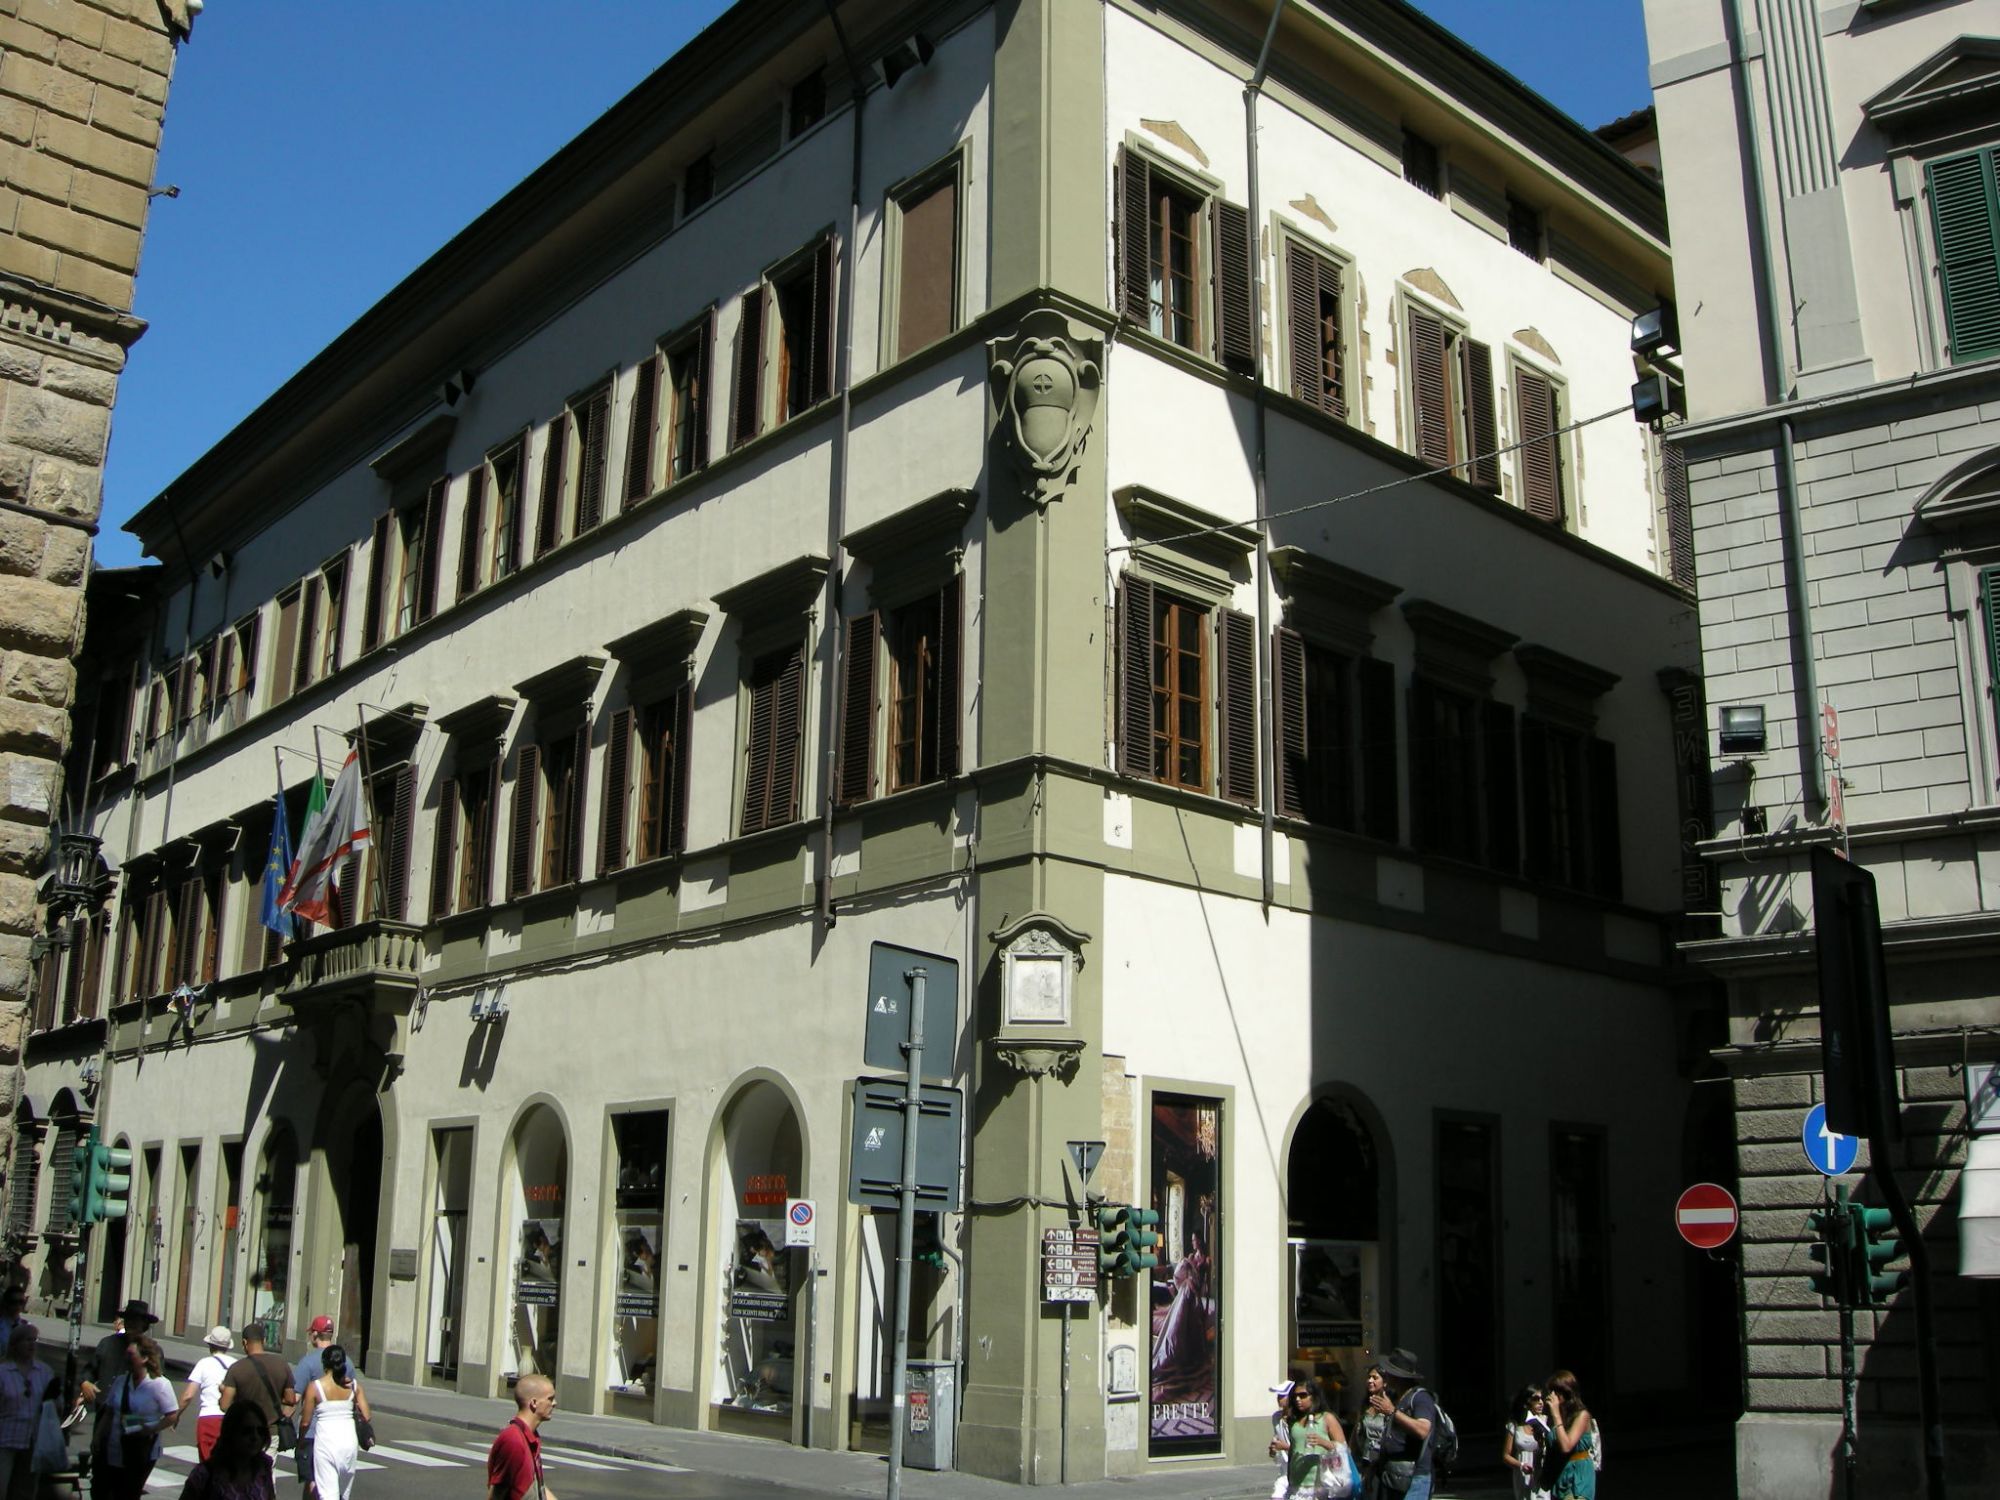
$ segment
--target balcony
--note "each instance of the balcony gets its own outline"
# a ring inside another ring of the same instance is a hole
[[[297,1009],[310,1010],[328,1001],[359,999],[370,1008],[403,1014],[414,1000],[418,986],[418,972],[423,950],[420,926],[378,920],[315,935],[291,945],[292,968],[279,994]]]

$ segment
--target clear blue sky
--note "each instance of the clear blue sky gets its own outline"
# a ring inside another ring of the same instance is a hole
[[[210,0],[175,68],[157,182],[181,187],[178,199],[155,199],[138,280],[136,311],[151,323],[121,382],[108,465],[100,562],[117,567],[140,560],[122,524],[419,263],[647,75],[724,7],[719,0]],[[1640,0],[1417,0],[1420,7],[1579,119],[1593,126],[1649,103]]]

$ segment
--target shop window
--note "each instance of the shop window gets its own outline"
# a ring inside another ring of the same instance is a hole
[[[1447,469],[1476,488],[1497,494],[1500,482],[1491,349],[1432,311],[1411,301],[1405,311],[1406,345],[1404,362],[1412,452],[1433,468]]]

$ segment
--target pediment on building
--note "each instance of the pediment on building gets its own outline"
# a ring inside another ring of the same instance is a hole
[[[1875,125],[1894,135],[1942,121],[1969,120],[2000,115],[2000,38],[1961,36],[1866,102],[1862,111]]]

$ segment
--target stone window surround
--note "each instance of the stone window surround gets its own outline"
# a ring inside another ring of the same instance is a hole
[[[1269,226],[1276,252],[1270,257],[1271,286],[1267,288],[1272,326],[1267,356],[1283,354],[1283,368],[1272,368],[1271,395],[1290,396],[1293,384],[1289,319],[1290,297],[1287,248],[1292,245],[1337,265],[1341,278],[1340,310],[1348,426],[1372,431],[1368,416],[1366,394],[1374,382],[1366,367],[1368,338],[1362,324],[1362,301],[1358,261],[1352,253],[1338,246],[1329,238],[1320,238],[1290,217],[1273,211]]]
[[[1198,258],[1194,279],[1196,339],[1192,346],[1180,344],[1165,334],[1153,334],[1145,324],[1138,325],[1139,331],[1210,365],[1220,364],[1212,352],[1215,313],[1214,268],[1210,263],[1212,238],[1211,225],[1216,201],[1226,196],[1222,177],[1166,154],[1158,145],[1158,136],[1153,141],[1127,130],[1122,143],[1127,159],[1135,155],[1144,159],[1149,170],[1185,194],[1200,201],[1199,223],[1192,236]],[[1106,253],[1116,255],[1109,245]]]
[[[1940,535],[1937,565],[1944,581],[1946,606],[1960,682],[1965,685],[1960,701],[1970,791],[1975,805],[2000,805],[2000,691],[1984,641],[1986,601],[1980,592],[1981,573],[2000,564],[2000,454],[1989,449],[1960,465],[1937,482],[1914,509],[1916,523]]]
[[[1574,419],[1568,380],[1558,360],[1522,344],[1512,335],[1503,343],[1505,377],[1496,393],[1504,422],[1496,420],[1503,444],[1518,444],[1524,440],[1523,413],[1518,409],[1516,372],[1523,369],[1548,381],[1554,394],[1557,414],[1556,425],[1561,428]],[[1579,534],[1586,521],[1581,469],[1581,448],[1576,433],[1565,432],[1556,437],[1560,494],[1563,507],[1563,530]],[[1506,477],[1514,489],[1502,497],[1518,509],[1525,509],[1525,448],[1516,448],[1503,459]]]
[[[922,193],[950,179],[956,191],[955,207],[952,332],[964,326],[968,302],[966,267],[968,209],[966,189],[971,177],[972,139],[967,136],[940,159],[886,188],[884,196],[880,297],[879,338],[876,368],[878,372],[898,363],[903,204]]]
[[[823,553],[803,553],[715,595],[718,611],[735,620],[737,631],[735,689],[736,711],[729,830],[739,830],[747,788],[749,736],[752,708],[751,672],[757,660],[796,643],[804,656],[801,695],[800,747],[796,806],[800,817],[815,804],[814,756],[808,754],[816,716],[811,709],[819,688],[820,662],[809,646],[816,629],[819,599],[830,564]]]

